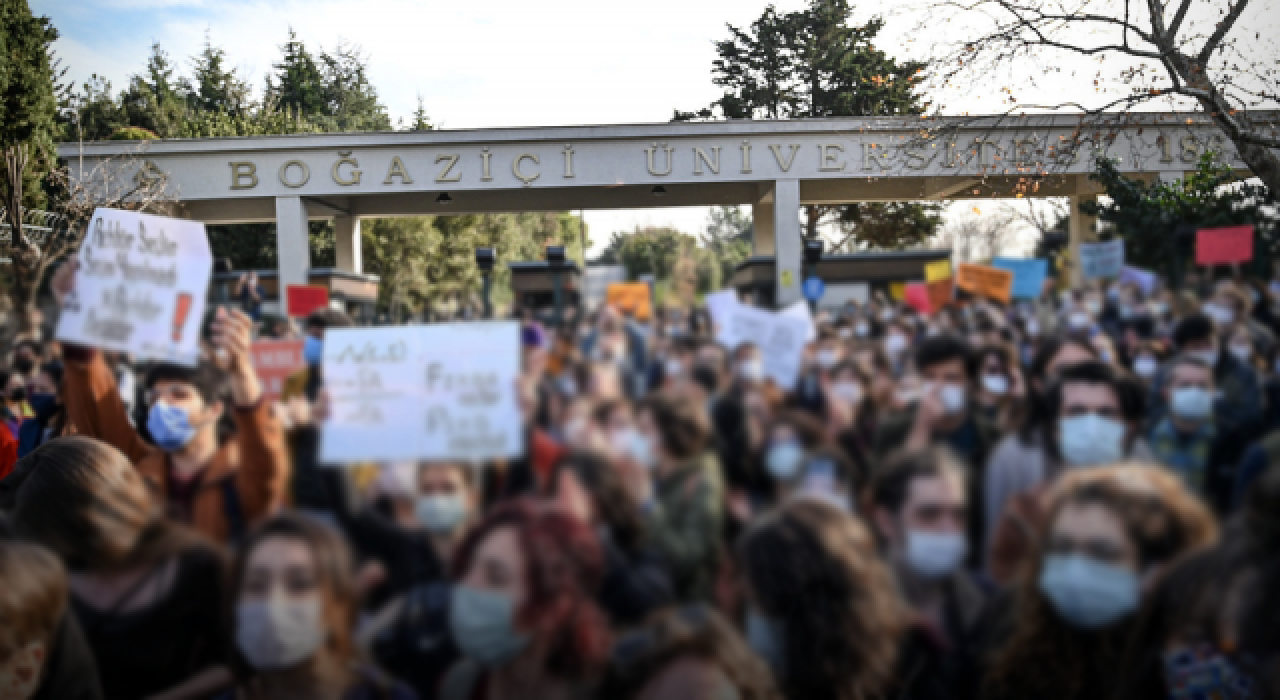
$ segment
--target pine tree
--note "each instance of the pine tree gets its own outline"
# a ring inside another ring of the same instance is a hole
[[[431,130],[435,128],[430,122],[425,109],[424,101],[420,93],[417,98],[417,106],[413,114],[413,121],[409,130],[418,131]]]
[[[191,62],[194,81],[188,88],[188,101],[191,107],[198,111],[223,113],[234,116],[242,115],[249,107],[249,87],[237,74],[234,68],[228,69],[226,55],[223,49],[213,46],[207,35],[204,47],[200,54],[192,58]]]
[[[282,55],[281,62],[272,65],[276,72],[273,78],[268,76],[266,91],[268,96],[276,105],[294,110],[304,116],[329,114],[326,108],[324,79],[316,61],[302,42],[297,39],[296,33],[291,28],[289,41],[281,47]]]

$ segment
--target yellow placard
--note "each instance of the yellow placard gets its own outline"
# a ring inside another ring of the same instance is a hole
[[[640,283],[616,283],[608,285],[606,293],[606,303],[628,314],[641,321],[648,321],[651,317],[652,313],[649,286],[641,281]]]
[[[1012,271],[988,266],[964,263],[958,266],[955,284],[959,288],[976,295],[987,297],[1007,303],[1011,300],[1013,277]]]
[[[937,262],[929,263],[924,266],[925,274],[927,282],[934,282],[952,278],[951,262],[946,260]]]
[[[793,283],[793,278],[791,270],[782,270],[780,278],[780,283],[783,288],[789,288]]]
[[[903,301],[905,298],[905,283],[899,282],[894,282],[890,284],[889,289],[891,299],[895,301]]]

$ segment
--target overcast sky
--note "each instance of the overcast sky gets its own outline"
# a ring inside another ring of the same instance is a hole
[[[669,121],[673,110],[706,106],[720,95],[710,79],[714,40],[726,37],[725,24],[748,25],[767,4],[764,0],[647,0],[640,2],[589,0],[471,0],[30,0],[33,11],[50,16],[62,35],[55,47],[77,85],[95,73],[109,79],[117,91],[142,67],[155,40],[189,73],[188,58],[201,49],[207,33],[259,95],[291,27],[313,51],[343,41],[360,46],[368,56],[371,78],[394,120],[410,117],[420,95],[434,124],[447,128],[655,122]],[[650,225],[672,225],[693,234],[703,227],[707,211],[696,208],[586,213],[594,241],[603,243],[611,231]],[[931,26],[916,32],[917,17],[901,16],[900,1],[859,5],[860,21],[880,11],[892,12],[880,46],[901,59],[919,54],[929,46]],[[988,85],[970,86],[936,98],[950,113],[994,111],[1001,96],[997,79]],[[1073,88],[1092,92],[1086,81],[1056,80],[1051,87],[1056,98]],[[800,8],[804,0],[775,0],[780,12]]]

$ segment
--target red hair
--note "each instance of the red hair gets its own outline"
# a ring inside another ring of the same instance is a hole
[[[529,498],[521,498],[498,506],[466,536],[455,552],[452,566],[455,580],[461,579],[469,569],[479,545],[493,532],[506,527],[514,528],[525,561],[526,601],[516,616],[523,629],[529,630],[536,643],[546,644],[549,651],[545,670],[550,674],[571,679],[588,678],[603,670],[612,647],[608,622],[593,598],[604,576],[604,561],[600,543],[591,529],[577,520],[548,508]]]

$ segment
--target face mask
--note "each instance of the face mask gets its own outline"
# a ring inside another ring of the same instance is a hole
[[[511,598],[507,594],[479,590],[459,585],[453,589],[449,612],[449,624],[455,640],[463,654],[489,668],[498,666],[514,658],[528,645],[529,637],[515,630],[514,623],[515,608]]]
[[[1202,420],[1211,416],[1213,407],[1213,395],[1207,390],[1195,387],[1173,389],[1171,396],[1171,409],[1174,415],[1180,418],[1192,420]]]
[[[1127,427],[1121,422],[1090,413],[1059,420],[1060,448],[1064,459],[1069,466],[1080,467],[1106,465],[1120,461],[1124,455],[1124,439]]]
[[[1136,575],[1126,569],[1102,563],[1081,555],[1052,555],[1047,558],[1039,580],[1039,588],[1066,622],[1076,628],[1095,629],[1107,626],[1119,620],[1136,609],[1140,601],[1139,581]]]
[[[798,472],[804,457],[804,452],[800,445],[793,442],[784,442],[770,446],[765,456],[765,466],[773,478],[784,481],[793,479]]]
[[[1229,351],[1239,362],[1248,363],[1252,359],[1253,349],[1250,344],[1230,344]]]
[[[26,389],[22,387],[18,387],[9,391],[8,396],[10,401],[19,402],[25,401],[27,397]]]
[[[762,381],[764,374],[762,362],[755,360],[743,361],[738,366],[738,376],[743,379],[749,381]]]
[[[824,350],[817,353],[817,364],[824,369],[830,369],[839,363],[839,355],[835,350]]]
[[[1210,304],[1203,307],[1204,313],[1210,317],[1217,325],[1221,326],[1230,325],[1234,320],[1235,316],[1234,311],[1216,304]]]
[[[753,608],[749,608],[747,613],[746,628],[747,643],[751,649],[765,661],[777,675],[784,666],[785,660],[784,646],[785,642],[780,623],[762,615]]]
[[[870,328],[868,324],[864,322],[856,323],[854,331],[858,337],[864,337],[868,336],[870,332]]]
[[[885,349],[887,354],[895,356],[899,355],[904,352],[908,345],[908,341],[905,336],[898,334],[889,334],[885,340]]]
[[[1089,300],[1085,302],[1085,307],[1091,315],[1097,316],[1102,310],[1102,303],[1096,300]]]
[[[894,311],[886,309],[881,313],[880,317],[882,321],[887,322],[892,321],[895,317]]]
[[[1163,316],[1168,310],[1167,304],[1160,302],[1151,302],[1149,306],[1152,313],[1157,316]]]
[[[185,410],[162,401],[158,401],[150,407],[147,426],[155,445],[164,451],[173,452],[181,449],[191,442],[199,431],[190,424],[189,418]]]
[[[1136,374],[1144,379],[1148,379],[1154,376],[1158,370],[1158,364],[1154,357],[1148,356],[1140,356],[1134,360],[1133,369]]]
[[[678,360],[667,360],[664,367],[666,378],[679,378],[683,373],[683,364]]]
[[[45,644],[41,642],[33,642],[18,650],[10,658],[0,665],[0,698],[7,700],[28,700],[34,696],[42,678],[41,672],[46,656]]]
[[[939,397],[944,408],[948,414],[954,414],[963,412],[966,406],[966,393],[964,387],[950,384],[946,384],[941,387],[939,391]]]
[[[237,607],[236,635],[238,648],[250,664],[258,670],[277,670],[295,666],[313,656],[323,643],[325,636],[321,617],[321,606],[318,597],[300,601],[280,600],[240,603]]]
[[[1080,331],[1090,329],[1093,324],[1093,319],[1088,313],[1077,312],[1071,314],[1068,319],[1068,324],[1072,330]]]
[[[1002,396],[1008,393],[1009,389],[1009,382],[1008,378],[1002,375],[994,374],[985,374],[982,379],[984,388],[991,394],[998,396]]]
[[[637,431],[628,431],[628,438],[624,451],[639,465],[646,468],[653,468],[657,461],[651,439]]]
[[[304,336],[303,357],[308,366],[315,367],[321,365],[323,354],[323,340],[314,337],[310,335]]]
[[[1186,353],[1190,356],[1198,358],[1207,364],[1212,368],[1216,367],[1219,357],[1219,352],[1215,347],[1214,349],[1190,352]]]
[[[832,393],[838,399],[848,404],[856,404],[861,397],[861,386],[855,382],[837,382],[832,387]]]
[[[908,530],[906,543],[905,558],[908,567],[917,575],[925,579],[935,579],[947,576],[957,568],[967,555],[967,541],[964,535],[959,533],[934,533]]]
[[[432,494],[418,497],[415,504],[415,515],[418,521],[429,531],[435,533],[448,533],[453,531],[466,519],[467,511],[465,499],[459,494]]]
[[[1033,319],[1030,319],[1025,322],[1024,327],[1028,336],[1036,336],[1039,332],[1039,327],[1038,322]]]
[[[852,338],[853,334],[852,328],[845,327],[841,327],[838,331],[838,337],[843,340],[847,340]]]

